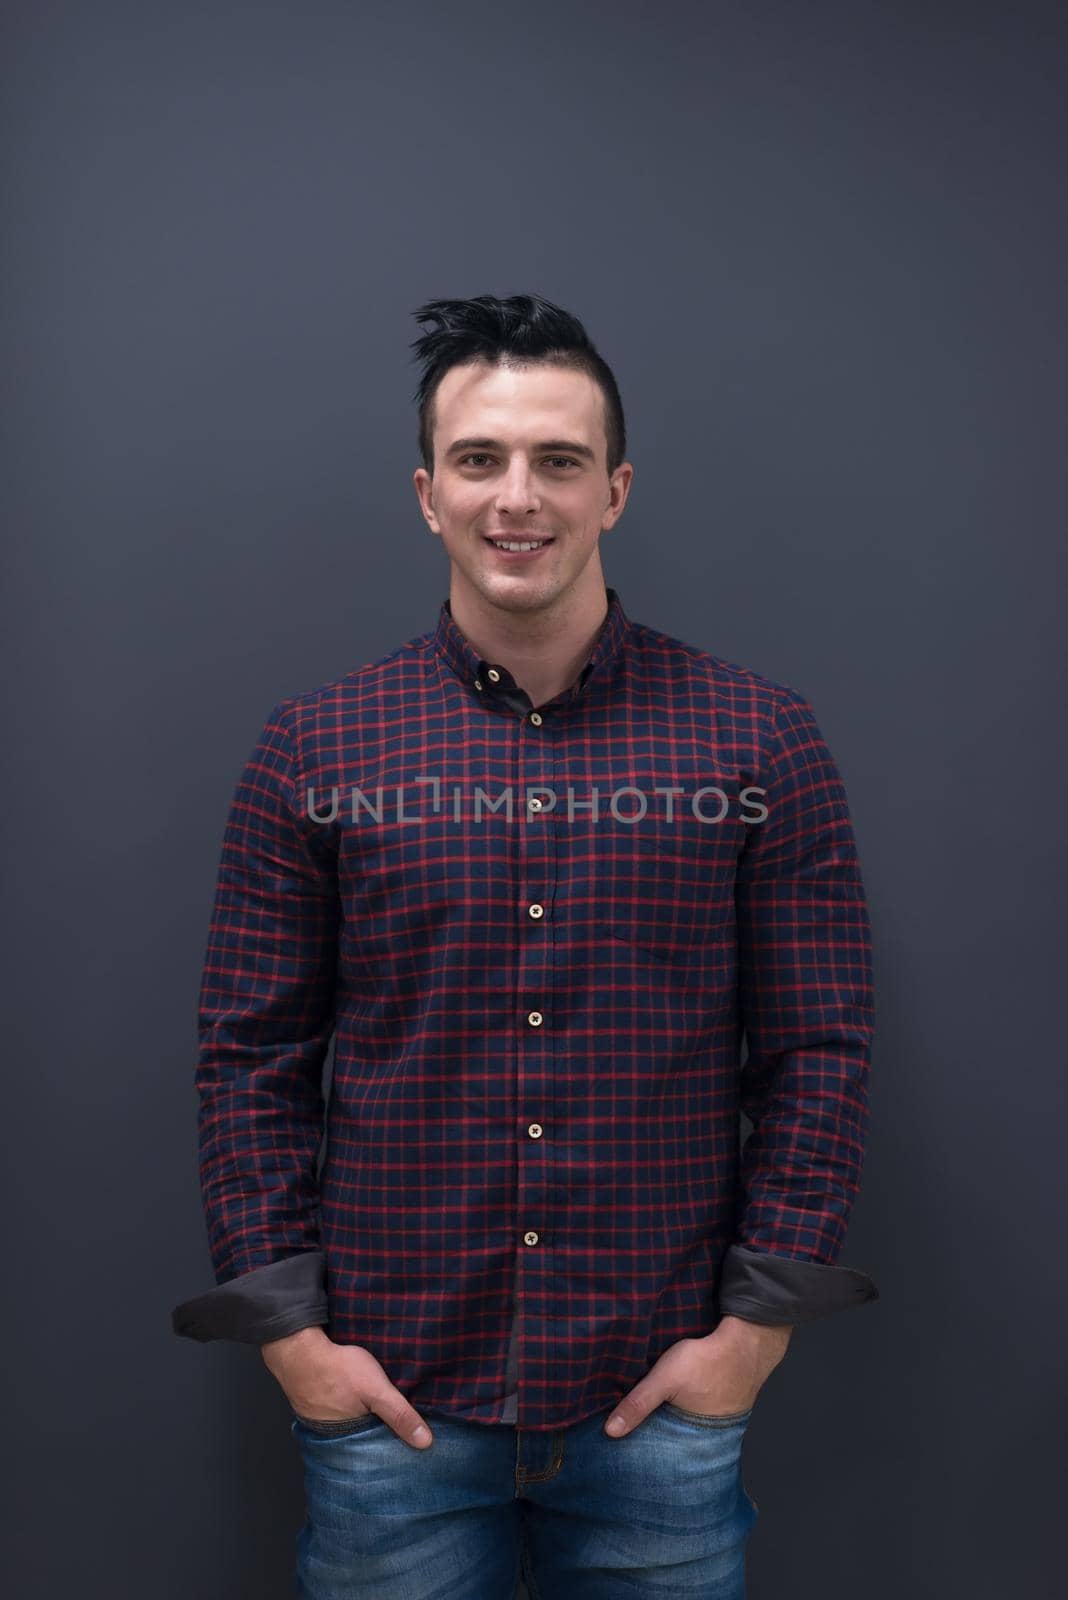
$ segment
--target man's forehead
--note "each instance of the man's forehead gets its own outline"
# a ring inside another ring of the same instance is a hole
[[[450,432],[499,432],[497,425],[514,429],[519,414],[523,431],[539,438],[563,431],[580,431],[583,438],[597,418],[599,390],[586,373],[544,364],[522,368],[491,367],[484,362],[450,368],[435,393],[437,426],[447,426]]]

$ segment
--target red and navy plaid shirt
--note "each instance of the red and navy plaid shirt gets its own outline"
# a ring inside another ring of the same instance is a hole
[[[436,627],[361,670],[275,706],[244,768],[227,821],[200,996],[199,1121],[202,1190],[216,1287],[173,1310],[175,1332],[261,1343],[318,1322],[334,1341],[367,1347],[410,1403],[476,1421],[555,1430],[613,1405],[679,1338],[706,1336],[724,1314],[788,1324],[878,1297],[868,1274],[837,1264],[860,1179],[867,1131],[873,1008],[868,914],[843,784],[806,700],[796,691],[627,618],[612,588],[605,618],[586,665],[573,685],[536,709],[505,667],[480,658],[442,603]],[[332,1036],[335,1056],[324,1108],[324,1067]],[[743,1146],[739,1111],[753,1124]]]

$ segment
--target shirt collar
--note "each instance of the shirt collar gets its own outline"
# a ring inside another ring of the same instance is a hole
[[[437,625],[432,637],[435,650],[456,675],[481,697],[515,692],[517,686],[514,678],[504,665],[482,658],[458,627],[452,615],[450,601],[446,596],[441,605]],[[606,586],[608,609],[589,656],[576,682],[565,695],[569,698],[585,688],[591,677],[607,677],[622,654],[629,624],[617,591]]]

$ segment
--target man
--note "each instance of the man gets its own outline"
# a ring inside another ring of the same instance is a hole
[[[512,1595],[519,1561],[534,1592],[554,1597],[660,1594],[669,1568],[679,1592],[734,1598],[744,1592],[744,1547],[757,1512],[739,1473],[745,1424],[796,1323],[878,1297],[868,1275],[836,1263],[859,1184],[867,1128],[872,1006],[869,920],[843,786],[806,700],[794,690],[629,619],[603,575],[598,541],[621,517],[632,481],[617,383],[577,320],[538,296],[483,297],[422,307],[419,508],[450,561],[450,589],[435,626],[367,667],[275,706],[247,763],[227,823],[200,1000],[200,1169],[216,1286],[173,1312],[179,1334],[255,1342],[288,1399],[305,1464],[308,1516],[297,1544],[300,1593],[317,1599]],[[322,1067],[337,1030],[322,1172]],[[740,1150],[740,1109],[754,1129]]]

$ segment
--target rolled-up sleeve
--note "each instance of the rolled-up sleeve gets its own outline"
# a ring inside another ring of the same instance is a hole
[[[719,1312],[766,1324],[799,1322],[878,1298],[878,1289],[868,1273],[838,1263],[860,1182],[869,1123],[869,1083],[874,1014],[869,915],[844,784],[806,699],[779,686],[763,764],[767,817],[750,825],[736,880],[740,1007],[748,1054],[741,1071],[741,1105],[753,1128],[742,1150],[737,1229],[720,1271]]]
[[[196,1073],[201,1196],[216,1287],[172,1310],[173,1331],[195,1338],[230,1337],[257,1342],[327,1318],[320,1245],[317,1164],[324,1124],[323,1068],[334,1025],[339,910],[336,853],[329,830],[308,816],[290,711],[284,701],[271,712],[236,787],[225,828],[199,997],[199,1046]]]

